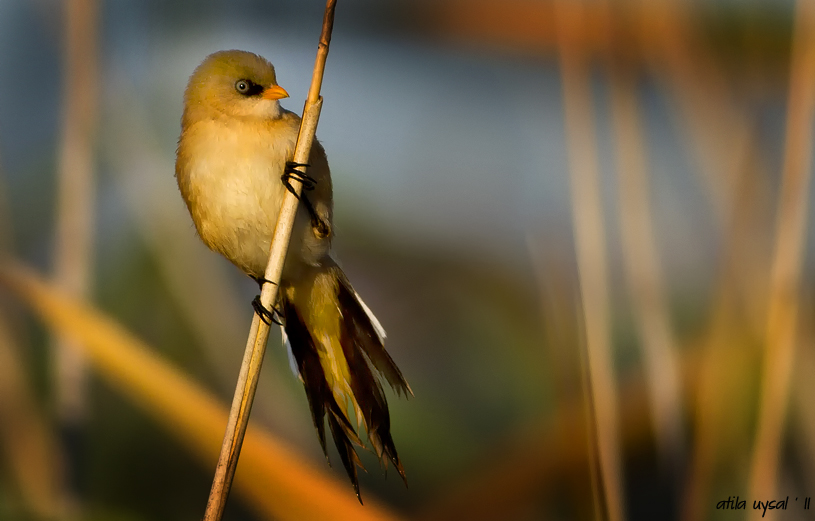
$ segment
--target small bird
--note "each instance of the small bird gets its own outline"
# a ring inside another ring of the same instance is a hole
[[[250,52],[231,50],[212,53],[195,69],[186,88],[175,170],[178,186],[203,243],[220,253],[262,286],[272,238],[287,185],[293,177],[305,183],[279,287],[274,313],[264,309],[267,318],[281,317],[281,331],[306,392],[320,444],[326,456],[325,416],[342,462],[361,503],[356,466],[363,467],[353,445],[364,446],[358,434],[364,429],[372,447],[385,468],[390,460],[406,484],[404,471],[391,435],[388,406],[380,380],[384,378],[398,394],[413,395],[410,387],[384,346],[385,333],[381,325],[353,288],[332,255],[333,223],[332,181],[324,148],[315,139],[308,165],[291,164],[300,124],[300,117],[280,106],[279,100],[289,96],[277,83],[274,67],[265,59]]]

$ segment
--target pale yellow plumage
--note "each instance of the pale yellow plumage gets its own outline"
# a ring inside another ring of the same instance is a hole
[[[201,238],[208,247],[222,254],[251,277],[262,279],[268,259],[271,239],[286,189],[281,181],[287,161],[291,161],[301,118],[281,108],[278,99],[287,95],[277,84],[274,68],[264,58],[242,51],[224,51],[208,56],[192,75],[185,93],[185,106],[175,172],[180,189]],[[324,150],[316,141],[310,155],[307,173],[317,183],[313,190],[302,192],[306,199],[299,205],[281,281],[278,302],[292,351],[305,387],[320,440],[325,451],[324,418],[325,414],[348,475],[359,495],[356,472],[359,461],[351,444],[360,442],[349,419],[348,408],[353,409],[359,426],[364,426],[375,451],[385,461],[390,460],[405,478],[391,437],[387,404],[376,373],[382,376],[399,392],[410,393],[409,387],[382,344],[384,335],[378,322],[360,300],[329,252],[333,235],[331,177]]]

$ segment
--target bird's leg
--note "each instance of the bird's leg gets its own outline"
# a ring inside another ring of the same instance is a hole
[[[330,229],[326,223],[320,218],[309,199],[307,197],[303,197],[301,201],[305,206],[309,213],[312,227],[316,232],[317,236],[321,238],[327,237],[330,233]]]
[[[316,186],[317,180],[309,176],[304,172],[296,169],[299,167],[306,167],[311,166],[307,164],[288,161],[284,169],[284,173],[281,177],[284,186],[304,204],[310,216],[312,227],[320,238],[329,236],[330,228],[320,217],[310,201],[305,195],[299,197],[291,185],[290,180],[295,179],[301,182],[304,190],[312,191]]]
[[[271,311],[263,306],[260,300],[260,294],[252,300],[252,306],[254,310],[258,315],[262,321],[268,325],[272,323],[282,326],[284,324],[277,318],[283,316],[277,308],[273,306]]]

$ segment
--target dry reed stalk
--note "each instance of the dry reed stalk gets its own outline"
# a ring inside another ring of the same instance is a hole
[[[704,334],[704,353],[700,370],[698,398],[690,409],[695,417],[693,424],[694,433],[682,509],[681,520],[690,521],[707,518],[715,473],[724,465],[741,462],[743,453],[749,452],[752,408],[750,400],[758,364],[757,349],[763,332],[745,325],[754,321],[757,305],[751,301],[762,297],[766,276],[763,244],[756,233],[770,216],[766,202],[769,190],[758,160],[757,146],[753,144],[751,154],[737,177],[730,196],[734,201],[730,215],[724,216],[723,244],[709,327]],[[741,350],[735,358],[732,353],[733,346],[740,346]],[[722,374],[722,367],[727,367],[726,375]]]
[[[813,116],[815,112],[815,3],[808,0],[799,0],[797,4],[792,49],[784,161],[777,213],[775,243],[771,272],[758,422],[751,469],[750,494],[754,499],[768,499],[775,496],[779,470],[778,461],[783,437],[790,383],[795,356],[798,323],[799,289],[805,247],[808,203],[812,158],[811,148]]]
[[[733,99],[722,71],[698,40],[688,8],[681,2],[647,3],[652,16],[639,18],[640,27],[648,27],[658,36],[648,49],[654,69],[668,78],[667,85],[677,103],[678,120],[695,152],[699,165],[696,171],[711,202],[725,245],[712,323],[706,336],[704,357],[699,382],[699,398],[695,406],[694,438],[682,514],[684,520],[703,519],[706,515],[713,476],[717,463],[745,442],[747,408],[731,406],[748,394],[753,368],[749,350],[741,355],[726,378],[721,377],[720,370],[731,345],[752,346],[751,338],[759,332],[749,325],[758,323],[763,313],[764,268],[760,242],[755,240],[755,228],[749,229],[748,223],[759,216],[764,193],[754,191],[761,182],[753,125]],[[747,316],[737,317],[741,307]],[[733,425],[744,426],[742,430],[732,429]]]
[[[750,150],[752,126],[745,115],[735,104],[723,73],[718,65],[712,60],[699,40],[694,22],[699,22],[691,16],[687,3],[681,1],[651,2],[640,0],[639,32],[652,32],[655,36],[651,45],[643,47],[655,71],[668,78],[667,85],[677,103],[678,121],[693,146],[699,166],[696,171],[717,218],[717,223],[722,229],[727,226],[726,219],[732,215],[733,187],[737,182],[739,172]]]
[[[218,400],[159,356],[156,350],[138,340],[115,321],[81,300],[71,297],[17,263],[0,260],[0,286],[9,290],[35,311],[44,323],[52,329],[77,340],[93,366],[106,383],[123,394],[181,442],[183,446],[208,466],[217,457],[228,412]],[[399,519],[373,499],[367,499],[364,508],[347,489],[347,484],[310,463],[292,448],[264,430],[254,426],[247,430],[240,473],[235,478],[236,491],[264,518],[285,521],[300,521],[306,519],[334,520],[385,521]]]
[[[725,262],[722,267],[725,272],[720,281],[716,304],[712,314],[711,323],[700,342],[700,358],[695,382],[695,400],[688,402],[694,415],[694,440],[689,461],[680,518],[685,521],[708,519],[714,475],[718,465],[728,458],[738,459],[749,446],[748,434],[750,426],[751,407],[746,402],[745,396],[749,395],[757,363],[752,348],[756,339],[743,326],[744,317],[737,314],[736,277],[726,275],[731,262]]]
[[[803,477],[803,485],[806,490],[811,490],[815,485],[815,410],[812,406],[812,398],[815,394],[815,380],[811,375],[815,374],[815,352],[811,349],[800,349],[796,356],[796,361],[794,370],[792,395],[791,433],[795,433],[796,443],[795,450],[802,455],[803,464],[799,467]],[[815,323],[811,320],[802,321],[802,325],[799,342],[801,346],[810,346],[815,344]],[[810,300],[805,297],[802,303],[802,316],[813,316],[815,312]]]
[[[97,48],[97,4],[95,0],[72,0],[65,3],[64,70],[63,116],[58,174],[58,192],[54,276],[59,286],[77,296],[86,296],[90,290],[93,268],[93,257],[95,201],[94,154],[97,126],[98,91]],[[86,411],[86,389],[87,383],[85,361],[78,347],[62,337],[56,337],[54,354],[57,412],[64,426],[73,426],[81,423]]]
[[[719,283],[715,291],[713,317],[704,342],[706,350],[699,379],[699,398],[695,406],[694,439],[682,509],[682,519],[688,521],[706,518],[713,478],[719,462],[745,447],[749,408],[734,405],[749,395],[754,367],[751,348],[760,329],[766,282],[763,243],[756,240],[756,225],[761,226],[767,190],[762,186],[763,172],[752,122],[736,102],[719,65],[715,63],[699,40],[687,4],[680,2],[647,3],[653,16],[640,18],[640,26],[649,27],[658,37],[649,49],[653,69],[665,76],[677,108],[677,119],[693,147],[699,166],[696,172],[714,211],[724,244]],[[744,345],[747,349],[735,361],[726,357],[731,345]],[[721,368],[726,362],[730,368],[728,378],[721,378]]]
[[[98,109],[97,19],[98,13],[96,0],[70,0],[64,4],[63,70],[64,78],[62,123],[57,178],[58,183],[54,261],[54,279],[59,286],[77,296],[89,295],[92,281],[95,207],[96,191],[94,175],[94,152],[97,129]],[[82,426],[87,410],[87,373],[86,362],[79,347],[67,338],[58,336],[53,339],[52,357],[56,411],[63,430],[72,433]],[[81,507],[75,484],[71,482],[71,468],[77,465],[75,454],[64,444],[62,449],[64,464],[68,469],[61,482],[62,505],[61,509],[65,515],[74,516]]]
[[[682,408],[677,357],[677,345],[671,327],[659,253],[656,245],[649,189],[650,185],[646,153],[636,89],[636,81],[633,65],[624,53],[622,36],[619,31],[620,22],[613,22],[611,7],[605,0],[609,20],[607,53],[614,134],[617,148],[618,210],[623,248],[623,258],[629,295],[633,303],[635,323],[638,332],[651,398],[651,413],[657,446],[664,465],[676,470],[684,444],[682,430]]]
[[[603,521],[611,519],[610,506],[605,494],[604,486],[603,465],[601,459],[600,439],[598,434],[596,405],[593,382],[588,359],[590,355],[588,349],[583,349],[587,344],[585,314],[578,303],[575,307],[575,314],[578,318],[579,326],[579,338],[577,343],[579,354],[579,362],[581,370],[581,393],[584,398],[582,402],[582,410],[586,428],[585,438],[586,458],[588,462],[589,480],[593,507],[592,512],[594,519]]]
[[[269,333],[270,325],[260,319],[260,315],[254,314],[252,323],[225,434],[212,485],[205,514],[204,521],[217,521],[221,519],[236,468],[255,393]],[[304,107],[301,125],[293,157],[294,163],[307,164],[315,134],[322,103],[320,92],[333,26],[336,0],[328,0],[326,6],[312,80]],[[262,305],[267,309],[271,309],[276,301],[278,286],[303,184],[294,182],[294,193],[287,192],[283,201],[272,241],[269,261],[263,277],[271,283],[263,284],[260,297]]]
[[[620,521],[626,517],[622,489],[620,448],[618,438],[618,403],[610,341],[608,300],[609,296],[603,215],[588,68],[584,51],[573,35],[580,30],[583,20],[581,2],[557,1],[555,13],[564,99],[564,108],[570,168],[571,197],[579,283],[585,325],[587,376],[591,392],[592,411],[597,437],[596,442],[600,476],[603,487],[603,517],[613,521]]]
[[[41,519],[55,519],[59,513],[58,482],[60,467],[56,441],[42,415],[28,383],[25,368],[20,356],[20,345],[12,331],[5,316],[0,315],[0,439],[5,450],[5,460],[25,501],[27,509]]]
[[[704,352],[699,371],[697,399],[690,408],[695,418],[692,423],[694,431],[681,515],[684,521],[702,520],[708,517],[715,474],[724,464],[740,462],[745,451],[749,453],[752,407],[749,397],[754,386],[758,362],[756,346],[760,343],[760,335],[752,328],[744,327],[752,316],[744,301],[744,287],[757,284],[755,280],[763,278],[764,273],[741,269],[747,257],[754,254],[756,224],[767,218],[763,206],[765,191],[761,177],[754,174],[742,177],[733,195],[735,203],[731,215],[726,217],[727,227],[723,234],[725,240],[713,300],[710,323],[703,335]],[[734,355],[734,347],[738,347],[738,352]]]
[[[732,241],[732,233],[740,227],[732,219],[754,218],[759,226],[766,222],[755,212],[763,212],[767,199],[766,195],[771,189],[764,178],[770,178],[762,157],[755,130],[756,124],[748,115],[745,107],[738,103],[721,67],[713,58],[700,40],[697,28],[692,25],[694,20],[686,3],[674,1],[651,3],[646,1],[652,9],[653,17],[640,19],[641,26],[656,27],[659,37],[652,51],[651,61],[655,70],[668,78],[667,85],[676,103],[677,121],[692,146],[699,167],[695,170],[716,217],[716,222],[726,243]],[[740,280],[736,289],[743,293],[739,303],[750,313],[745,325],[759,335],[764,335],[763,323],[766,317],[766,295],[768,263],[765,253],[770,245],[754,239],[739,246],[742,250],[740,261],[727,268],[737,270]],[[745,187],[755,199],[753,211],[736,208]],[[756,183],[766,185],[755,193]]]

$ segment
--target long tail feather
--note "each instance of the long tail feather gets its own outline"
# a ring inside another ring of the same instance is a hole
[[[395,390],[409,393],[410,389],[397,367],[380,342],[367,315],[356,299],[352,290],[342,278],[338,293],[338,299],[343,312],[341,332],[341,344],[350,370],[352,390],[362,412],[372,446],[380,460],[385,462],[389,459],[407,485],[406,477],[390,433],[390,419],[387,401],[380,383],[371,371],[371,364],[383,374]]]
[[[354,444],[363,445],[342,408],[338,404],[326,380],[319,357],[318,349],[315,345],[313,339],[295,306],[288,299],[283,299],[286,335],[306,392],[318,438],[325,456],[330,465],[327,448],[325,430],[325,416],[328,411],[329,427],[342,462],[359,500],[362,504],[356,467],[364,468],[354,449]]]
[[[384,466],[391,462],[407,485],[405,474],[390,432],[390,419],[387,401],[379,378],[383,376],[398,394],[412,395],[412,391],[393,360],[384,348],[384,330],[350,285],[338,266],[331,263],[317,270],[313,280],[286,289],[281,295],[285,332],[300,377],[303,382],[320,443],[328,460],[324,423],[326,417],[342,463],[360,501],[357,467],[364,468],[355,449],[355,445],[364,446],[350,420],[348,406],[355,411],[360,428],[364,425],[371,446]]]
[[[303,322],[294,305],[288,299],[283,299],[283,309],[285,320],[285,328],[291,351],[295,359],[299,373],[304,385],[312,415],[313,420],[323,452],[328,460],[324,422],[326,403],[327,399],[334,400],[333,396],[328,387],[319,359],[317,349],[307,328]]]
[[[338,290],[338,301],[343,314],[344,323],[352,343],[362,349],[378,372],[383,375],[394,390],[399,394],[414,396],[413,393],[404,377],[383,345],[383,335],[378,332],[382,329],[376,320],[377,328],[373,323],[371,312],[362,302],[345,277],[341,274]]]
[[[342,413],[333,413],[328,415],[329,426],[342,462],[345,469],[351,481],[358,499],[362,504],[358,481],[357,470],[357,466],[364,468],[348,436],[345,428],[342,424],[342,420],[348,421]]]

